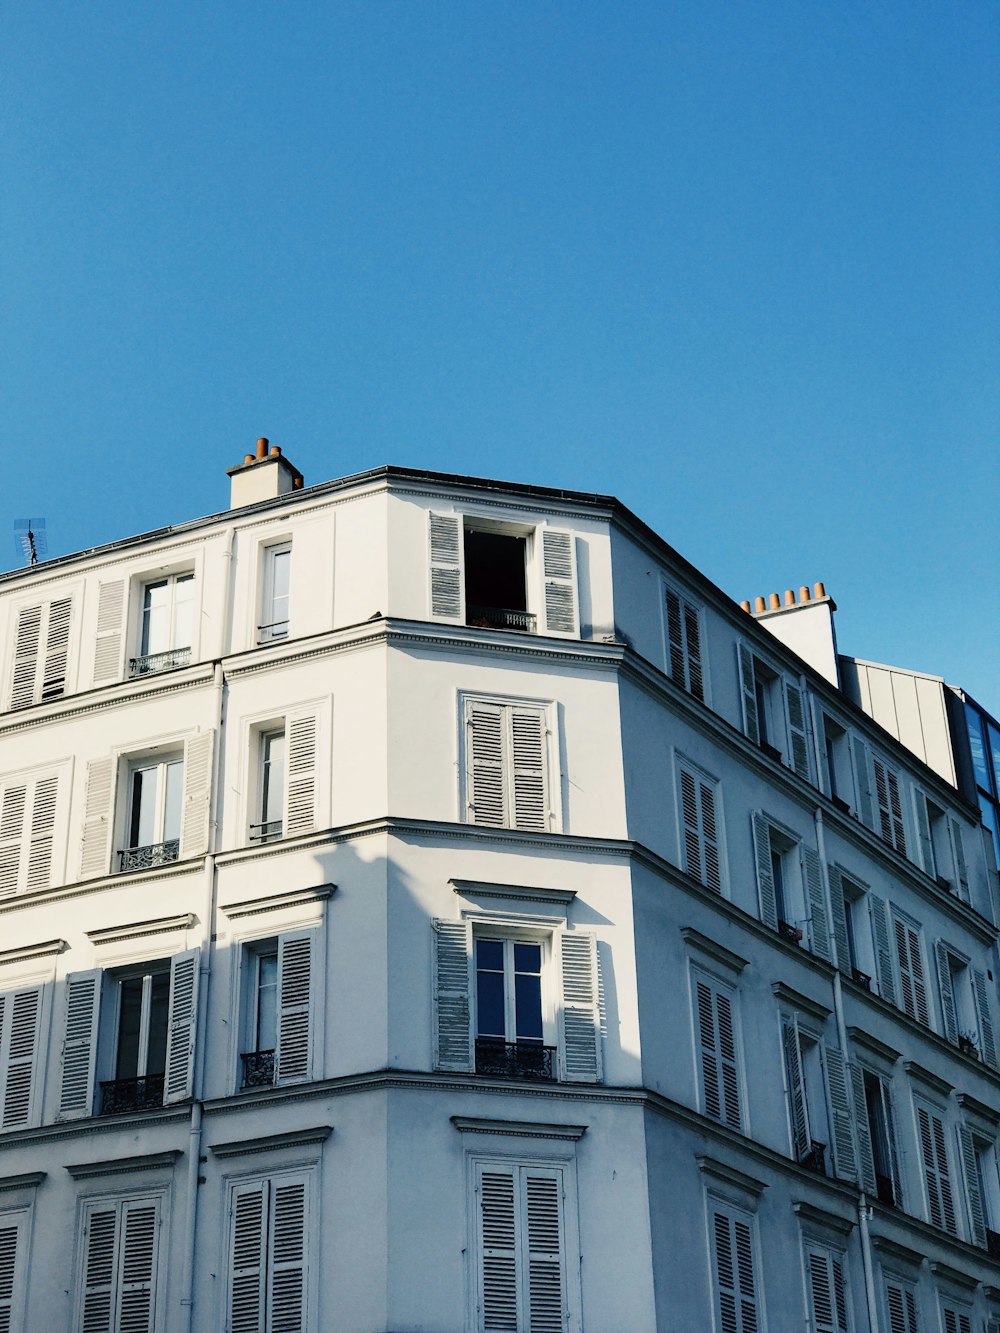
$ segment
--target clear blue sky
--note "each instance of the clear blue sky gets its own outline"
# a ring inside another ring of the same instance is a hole
[[[14,565],[13,520],[44,514],[53,556],[226,507],[226,470],[266,434],[315,482],[386,462],[615,493],[736,599],[823,579],[837,601],[841,649],[942,674],[1000,712],[997,543],[1000,328],[1000,10],[995,3],[643,3],[638,0],[360,0],[356,3],[10,0],[5,7],[0,164],[0,395],[4,482],[0,492],[0,567]]]

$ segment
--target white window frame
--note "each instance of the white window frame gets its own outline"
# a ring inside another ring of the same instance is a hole
[[[85,1333],[85,1315],[88,1224],[94,1213],[115,1209],[114,1272],[111,1287],[111,1309],[108,1328],[118,1328],[120,1323],[123,1289],[122,1220],[126,1206],[148,1204],[154,1207],[156,1216],[151,1268],[150,1327],[160,1327],[166,1282],[162,1280],[159,1270],[168,1257],[166,1242],[166,1212],[167,1190],[136,1190],[108,1196],[90,1196],[80,1201],[75,1282],[76,1288],[74,1330],[78,1333]]]
[[[518,944],[539,945],[541,950],[540,969],[540,983],[542,1026],[542,1045],[558,1050],[557,996],[554,992],[560,990],[555,985],[554,933],[552,929],[510,923],[500,924],[475,920],[472,924],[472,954],[470,968],[472,983],[470,990],[470,1017],[473,1043],[480,1037],[478,1018],[477,941],[481,939],[500,940],[504,947],[504,972],[505,1042],[512,1044],[517,1041],[515,1011],[513,945]]]
[[[125,795],[122,836],[117,849],[129,851],[147,847],[156,847],[174,839],[165,837],[166,800],[167,788],[167,769],[179,763],[180,801],[176,839],[180,843],[184,804],[184,749],[170,749],[145,756],[128,755],[125,773]],[[138,773],[156,769],[157,774],[153,818],[153,839],[149,842],[131,842],[131,829],[135,813],[135,778]]]
[[[295,920],[282,912],[280,920],[273,920],[261,925],[253,932],[241,933],[232,940],[237,959],[233,990],[231,1015],[232,1049],[229,1086],[238,1095],[245,1095],[255,1089],[244,1085],[242,1054],[256,1054],[255,1017],[259,955],[277,950],[279,957],[276,1016],[277,1034],[273,1087],[300,1086],[314,1081],[322,1076],[324,991],[326,944],[326,920],[321,901],[319,913]],[[280,1069],[281,1029],[281,991],[284,942],[308,939],[310,948],[310,969],[308,995],[307,1049],[304,1072],[285,1078]]]
[[[562,776],[559,764],[558,706],[550,700],[459,691],[457,704],[459,744],[459,818],[461,822],[486,827],[543,832],[562,832]],[[473,713],[477,705],[501,710],[501,786],[504,817],[502,823],[480,822],[475,818],[474,755],[472,738]],[[536,715],[541,723],[541,760],[543,819],[541,827],[526,821],[517,811],[517,790],[515,776],[513,725],[516,713]]]
[[[154,671],[168,667],[185,665],[194,659],[198,625],[198,575],[193,566],[189,564],[153,574],[145,574],[136,578],[136,608],[135,651],[130,663],[130,675],[146,675],[150,667],[141,668],[149,660]],[[167,617],[168,623],[167,646],[150,651],[148,641],[148,629],[146,615],[146,602],[147,590],[164,583],[168,588]],[[190,584],[190,644],[178,643],[177,611],[182,602],[177,598],[178,584]],[[154,660],[161,656],[168,656],[172,659],[159,667]]]
[[[661,577],[660,593],[661,631],[662,635],[665,673],[682,690],[709,706],[710,702],[707,655],[705,651],[706,637],[704,608],[694,601],[673,582]],[[691,653],[691,628],[693,624],[696,637],[695,652]],[[676,623],[672,623],[671,598],[676,599]]]
[[[30,1207],[17,1208],[0,1210],[0,1232],[11,1231],[15,1232],[14,1247],[14,1262],[10,1273],[11,1287],[9,1296],[5,1296],[0,1288],[0,1318],[7,1314],[9,1333],[24,1333],[24,1321],[28,1282],[32,1211]]]
[[[248,830],[249,840],[253,845],[262,845],[279,840],[283,837],[287,819],[288,775],[288,733],[286,719],[282,717],[266,723],[255,724],[251,731],[251,780],[253,784],[253,802],[249,812]],[[281,791],[280,814],[278,820],[267,820],[266,798],[268,794],[268,765],[274,763],[269,758],[270,747],[279,736],[284,740],[284,751],[281,778]],[[279,827],[273,829],[275,822]]]
[[[261,552],[260,611],[255,633],[256,642],[262,645],[287,639],[291,636],[291,574],[292,540],[288,538],[263,545]],[[287,615],[283,621],[275,620],[275,559],[281,556],[288,556],[288,572]]]
[[[267,1222],[264,1227],[263,1244],[266,1268],[273,1260],[274,1237],[272,1208],[275,1190],[302,1182],[304,1189],[304,1212],[302,1261],[304,1274],[302,1290],[305,1318],[302,1324],[303,1329],[310,1328],[318,1307],[318,1247],[322,1230],[320,1168],[316,1162],[286,1168],[278,1167],[272,1171],[225,1176],[224,1240],[221,1253],[225,1256],[225,1276],[223,1297],[222,1326],[226,1333],[233,1331],[232,1310],[235,1274],[233,1236],[233,1216],[236,1197],[241,1188],[261,1187],[267,1197]],[[265,1274],[260,1329],[271,1330],[273,1312],[268,1294],[271,1285]]]

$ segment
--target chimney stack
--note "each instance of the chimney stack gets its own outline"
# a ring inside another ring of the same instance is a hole
[[[800,585],[797,597],[794,589],[785,589],[783,597],[776,592],[754,598],[752,614],[771,632],[834,684],[839,685],[836,641],[833,618],[836,605],[828,595],[822,582],[816,582],[812,587]],[[740,603],[745,612],[750,610],[749,600]]]
[[[256,443],[256,452],[245,454],[243,462],[226,472],[231,480],[231,509],[239,508],[290,493],[303,487],[303,475],[282,455],[280,447],[271,445],[266,437],[261,437]]]

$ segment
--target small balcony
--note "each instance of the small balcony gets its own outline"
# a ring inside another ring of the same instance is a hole
[[[793,924],[779,919],[777,925],[778,934],[784,939],[792,944],[801,945],[803,938],[803,933],[802,929],[797,927]]]
[[[288,638],[289,622],[285,620],[264,625],[257,626],[257,642],[261,645]]]
[[[119,850],[120,864],[119,868],[121,873],[153,868],[177,861],[179,857],[179,839],[172,839],[162,843],[146,846]]]
[[[241,1054],[242,1070],[242,1090],[273,1086],[275,1079],[275,1051],[272,1049]]]
[[[826,1144],[812,1140],[806,1149],[799,1156],[799,1164],[820,1175],[826,1176],[826,1167],[825,1160]]]
[[[472,627],[505,630],[534,634],[536,630],[536,616],[524,610],[469,604],[466,608],[466,624]]]
[[[270,843],[281,839],[283,831],[283,823],[280,819],[258,823],[251,823],[250,828],[250,842],[256,845]]]
[[[867,991],[871,991],[872,987],[872,976],[855,967],[851,971],[852,978],[857,984]]]
[[[554,1061],[556,1049],[532,1042],[507,1042],[492,1038],[477,1038],[475,1045],[475,1073],[494,1077],[555,1080]]]
[[[164,1074],[101,1082],[101,1115],[110,1115],[131,1113],[163,1107],[164,1089]]]
[[[138,678],[187,666],[191,659],[191,647],[183,647],[163,652],[130,658],[128,666],[129,678]]]

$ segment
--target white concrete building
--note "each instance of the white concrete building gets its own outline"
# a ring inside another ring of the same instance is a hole
[[[2,1333],[582,1333],[980,1333],[1000,1320],[997,882],[976,809],[793,652],[612,498],[387,468],[311,487],[267,445],[233,472],[230,511],[0,576],[0,1323]]]

